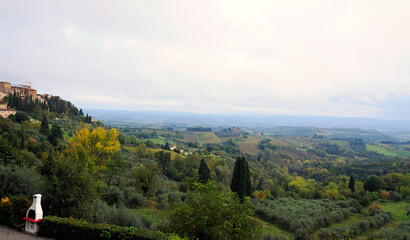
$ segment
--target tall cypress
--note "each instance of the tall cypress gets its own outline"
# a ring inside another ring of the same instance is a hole
[[[355,192],[355,180],[354,175],[351,175],[349,182],[349,186],[348,184],[349,189],[353,192]]]
[[[251,187],[250,174],[249,170],[248,163],[245,157],[238,156],[236,161],[235,164],[231,185],[231,189],[232,191],[237,193],[238,196],[242,201],[245,196],[250,196],[251,194]]]
[[[210,178],[210,170],[205,162],[205,161],[203,158],[200,163],[200,165],[198,171],[199,179],[201,183],[205,184]]]
[[[44,116],[42,120],[40,129],[40,133],[46,136],[48,136],[50,133],[48,120],[46,116]]]

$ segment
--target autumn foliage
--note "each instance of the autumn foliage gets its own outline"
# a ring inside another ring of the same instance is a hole
[[[100,127],[99,127],[91,131],[86,128],[81,129],[76,132],[75,138],[69,141],[69,146],[66,151],[67,154],[73,156],[81,156],[85,155],[88,160],[88,168],[91,169],[96,167],[96,170],[106,169],[106,164],[110,161],[113,154],[120,149],[120,144],[118,140],[117,141],[118,133],[116,129],[106,130]]]
[[[381,191],[379,195],[380,198],[389,199],[390,197],[390,193],[386,191]]]

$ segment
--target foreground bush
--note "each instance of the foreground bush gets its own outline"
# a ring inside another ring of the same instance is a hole
[[[30,204],[28,200],[25,196],[13,196],[11,197],[4,197],[0,199],[0,224],[9,225],[7,226],[12,226],[24,224],[23,216],[24,218],[26,214],[26,212],[30,206]]]
[[[109,206],[104,202],[98,201],[96,205],[96,220],[99,222],[121,226],[128,227],[132,226],[138,228],[149,228],[151,225],[151,221],[147,218],[145,216],[141,216],[136,214],[135,210],[130,209],[123,206],[118,207],[115,205]]]
[[[166,227],[167,231],[171,232],[175,231],[177,234],[195,239],[210,239],[215,240],[222,239],[226,240],[233,239],[237,240],[244,239],[252,239],[257,232],[257,228],[256,224],[250,217],[253,213],[252,205],[247,200],[242,204],[238,197],[232,192],[224,192],[217,189],[214,183],[209,182],[206,184],[198,184],[196,190],[188,193],[186,200],[178,205],[171,216],[169,226]]]
[[[157,231],[151,231],[142,229],[138,229],[134,227],[123,227],[106,224],[97,224],[89,223],[83,220],[78,220],[71,218],[61,218],[52,216],[48,216],[42,220],[39,235],[42,236],[64,240],[74,240],[109,239],[117,240],[123,239],[146,240],[155,240],[170,239],[169,236],[164,233]]]
[[[27,197],[31,197],[32,195],[37,193],[42,192],[42,185],[41,176],[36,172],[30,168],[13,166],[0,166],[0,184],[1,194],[8,196],[19,195],[23,195]]]

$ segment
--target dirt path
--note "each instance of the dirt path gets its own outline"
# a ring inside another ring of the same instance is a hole
[[[15,229],[0,225],[0,240],[52,240],[51,238],[47,238],[41,237],[31,234],[20,231],[19,231]]]

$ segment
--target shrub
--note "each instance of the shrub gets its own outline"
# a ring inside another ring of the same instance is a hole
[[[390,194],[390,195],[389,199],[395,202],[398,202],[402,200],[402,195],[399,193],[395,191],[391,191]]]
[[[119,187],[115,186],[111,188],[107,191],[107,192],[103,198],[104,201],[107,202],[108,205],[122,205],[124,201],[124,194]]]
[[[259,200],[259,203],[255,206],[255,211],[258,216],[268,222],[279,225],[294,232],[298,231],[302,237],[306,229],[315,229],[328,226],[333,222],[338,222],[348,218],[355,209],[354,207],[356,203],[354,200],[339,201],[319,200],[308,200],[306,199],[298,200],[287,198],[281,198],[274,200]]]
[[[369,240],[381,239],[392,240],[407,240],[410,235],[410,219],[406,221],[401,223],[395,228],[388,228],[382,229],[374,233],[371,233],[368,237]]]
[[[288,240],[288,237],[284,236],[286,235],[280,234],[276,234],[272,235],[270,234],[267,234],[263,235],[261,239],[264,240]]]
[[[378,211],[382,211],[383,209],[383,207],[379,204],[375,202],[372,202],[370,206],[369,207],[369,211],[373,213],[373,212]]]
[[[16,224],[20,224],[24,223],[23,217],[25,217],[26,213],[30,206],[30,204],[26,196],[13,196],[9,198],[5,197],[1,198],[0,207],[0,223],[12,226]]]
[[[198,184],[195,191],[189,193],[185,201],[177,206],[170,218],[170,223],[167,227],[170,231],[174,231],[179,234],[192,238],[211,239],[249,239],[253,238],[257,231],[256,225],[250,217],[253,212],[252,205],[247,200],[242,204],[236,195],[232,192],[225,192],[219,191],[213,182],[209,181],[205,184]]]
[[[46,216],[41,223],[39,235],[63,240],[74,240],[107,239],[107,238],[115,240],[125,239],[146,240],[157,240],[170,239],[169,236],[162,232],[156,231],[151,231],[142,229],[138,229],[134,227],[122,227],[106,224],[98,224],[88,223],[87,221],[70,218],[62,218],[51,216]]]
[[[23,195],[27,197],[31,197],[34,194],[42,192],[42,182],[40,174],[29,168],[22,167],[4,166],[0,166],[0,189],[2,190],[2,194],[9,196],[18,195]]]
[[[317,233],[318,238],[322,240],[341,239],[351,238],[360,235],[360,234],[369,230],[373,228],[379,228],[392,219],[392,214],[389,212],[376,212],[375,216],[369,217],[363,220],[346,225],[342,225],[328,229],[323,228],[319,230],[318,235]]]
[[[151,221],[145,218],[145,216],[141,216],[137,215],[134,211],[123,206],[118,207],[115,205],[109,206],[104,202],[98,201],[96,205],[96,220],[99,222],[121,226],[128,227],[133,226],[137,228],[149,228],[151,225]]]
[[[136,208],[142,206],[143,206],[145,199],[143,195],[144,194],[138,193],[138,191],[136,189],[131,187],[128,187],[124,189],[124,205],[127,207],[132,208]]]
[[[390,193],[386,191],[382,191],[379,193],[379,197],[385,199],[389,199],[390,197]]]

